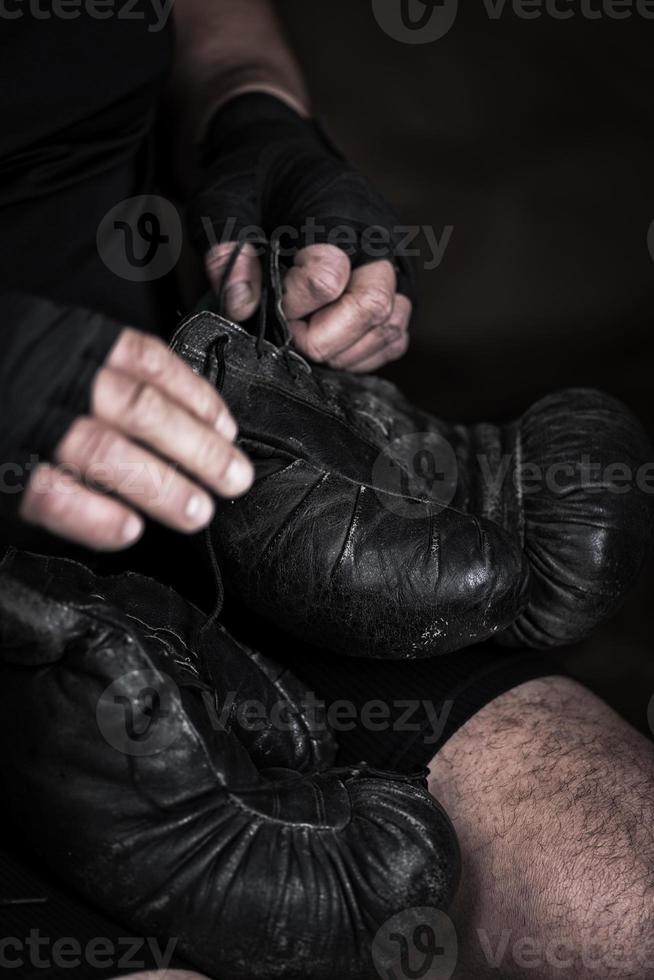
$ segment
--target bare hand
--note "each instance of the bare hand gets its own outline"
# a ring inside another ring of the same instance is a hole
[[[199,377],[159,339],[126,327],[94,380],[89,416],[77,418],[56,449],[56,465],[42,464],[33,472],[21,503],[21,518],[61,536],[98,550],[120,550],[133,544],[143,532],[143,514],[185,533],[197,532],[209,523],[215,511],[211,493],[232,498],[248,491],[253,479],[252,465],[233,444],[238,429],[223,400],[207,381]]]
[[[348,256],[340,249],[330,244],[315,244],[298,252],[285,280],[284,308],[297,349],[309,359],[339,369],[360,373],[374,372],[387,363],[403,356],[409,345],[408,329],[412,311],[411,300],[396,292],[396,276],[392,263],[385,260],[377,261],[352,270]],[[231,274],[225,294],[227,316],[237,322],[248,319],[256,310],[260,301],[262,277],[261,266],[252,245],[246,245]],[[212,283],[217,289],[235,243],[224,243],[213,247],[206,256],[206,267]]]

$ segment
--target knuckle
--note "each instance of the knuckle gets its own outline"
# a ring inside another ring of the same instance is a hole
[[[30,509],[30,518],[34,523],[48,522],[55,526],[59,524],[65,525],[76,509],[76,502],[73,494],[62,490],[53,483],[41,493],[35,494]]]
[[[125,415],[129,426],[140,432],[145,433],[152,432],[160,428],[165,420],[165,402],[163,397],[154,386],[146,382],[134,382],[128,393],[125,409]]]
[[[336,268],[332,267],[324,267],[319,270],[316,270],[309,273],[306,280],[308,289],[312,297],[320,302],[324,303],[336,300],[342,293],[347,281],[342,272]]]
[[[373,323],[381,323],[389,318],[392,312],[393,302],[391,295],[381,287],[375,286],[371,286],[360,294],[358,298],[358,303],[359,307],[365,316]]]
[[[330,358],[325,362],[329,367],[338,370],[342,369],[347,362],[347,358],[344,354],[340,354]]]
[[[211,246],[205,255],[205,262],[209,265],[216,266],[226,264],[236,245],[231,242],[222,242]]]
[[[406,297],[400,294],[398,294],[396,301],[399,312],[404,326],[407,327],[411,320],[414,310],[413,302]]]
[[[116,460],[120,455],[124,441],[117,431],[106,426],[90,422],[83,427],[79,435],[79,463],[87,467],[102,463],[109,463]]]
[[[205,268],[210,281],[215,288],[221,284],[224,272],[229,263],[238,244],[234,242],[216,244],[205,255]],[[246,243],[236,261],[229,279],[233,282],[240,277],[249,277],[254,274],[257,261],[257,255],[256,251],[251,243]]]
[[[34,474],[27,487],[23,495],[20,503],[19,514],[22,519],[31,523],[39,523],[40,519],[42,503],[42,498],[46,491],[43,485],[43,478],[41,478],[41,487],[37,487],[37,481],[34,477],[38,474]]]
[[[404,334],[391,344],[388,349],[392,359],[397,359],[403,356],[406,352],[409,346],[409,340],[408,335]]]
[[[213,423],[217,423],[224,418],[229,417],[230,413],[228,408],[224,401],[210,385],[205,383],[198,392],[197,400],[198,412],[201,418]]]
[[[170,363],[170,352],[164,343],[160,339],[138,331],[131,330],[129,340],[130,347],[129,352],[130,362],[137,371],[153,379],[159,378],[166,373]]]
[[[231,457],[231,448],[224,440],[212,434],[201,440],[197,454],[197,466],[200,471],[211,473],[214,477],[221,478],[227,470]]]
[[[402,332],[400,327],[395,324],[389,323],[383,325],[379,328],[383,342],[387,346],[391,346],[396,343],[401,339]]]
[[[322,344],[315,339],[309,331],[306,337],[304,347],[305,345],[305,352],[311,360],[320,363],[327,361],[329,354],[322,348]]]

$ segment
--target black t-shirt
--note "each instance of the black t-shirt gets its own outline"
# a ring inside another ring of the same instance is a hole
[[[103,218],[120,201],[150,192],[153,185],[153,135],[156,116],[172,61],[173,31],[171,22],[160,23],[153,3],[120,1],[106,20],[90,12],[108,8],[112,1],[79,0],[77,18],[62,19],[61,9],[71,11],[76,0],[57,5],[58,0],[6,1],[0,34],[0,542],[11,536],[3,518],[14,516],[36,456],[48,459],[74,417],[88,412],[92,378],[125,324],[156,331],[161,328],[162,279],[133,280],[112,270],[95,241]]]
[[[67,7],[52,0],[7,0],[6,8],[16,19],[3,20],[0,32],[0,281],[4,285],[38,293],[59,301],[91,307],[123,321],[155,329],[157,283],[131,282],[116,276],[97,253],[96,234],[103,217],[117,202],[152,189],[152,136],[157,111],[172,62],[173,42],[172,17],[163,18],[151,1],[102,0],[94,7],[91,0],[68,0]],[[61,10],[80,13],[73,19],[62,19]],[[112,14],[99,20],[96,11]]]

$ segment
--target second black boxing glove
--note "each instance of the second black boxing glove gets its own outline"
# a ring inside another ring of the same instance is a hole
[[[222,980],[334,980],[369,980],[376,973],[370,952],[377,930],[393,915],[415,907],[445,908],[451,900],[459,877],[459,853],[452,825],[421,780],[361,769],[329,769],[334,747],[330,734],[305,723],[302,685],[269,663],[241,648],[228,634],[161,585],[137,575],[103,579],[70,562],[10,552],[0,567],[0,781],[4,806],[48,867],[89,901],[142,935],[176,939],[177,951],[198,969]],[[239,713],[221,710],[233,692],[237,707],[254,703],[266,722],[260,730]],[[281,704],[285,712],[278,723],[272,711]]]

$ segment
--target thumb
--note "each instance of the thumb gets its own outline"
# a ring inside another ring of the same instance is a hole
[[[262,284],[262,273],[261,266],[254,247],[251,243],[246,243],[233,268],[224,289],[224,302],[226,315],[237,323],[246,320],[253,315],[260,303]],[[233,242],[224,242],[210,247],[205,257],[205,267],[210,283],[216,292],[220,289],[226,269],[237,243]]]

